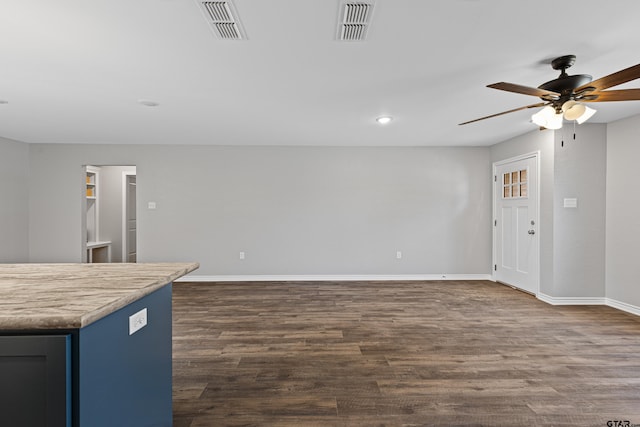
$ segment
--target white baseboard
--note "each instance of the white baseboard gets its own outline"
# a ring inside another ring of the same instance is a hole
[[[619,301],[609,298],[605,298],[606,302],[606,305],[635,315],[640,316],[640,307],[630,304]]]
[[[176,282],[239,282],[244,281],[248,282],[259,281],[363,281],[415,281],[450,280],[491,280],[491,274],[410,274],[388,275],[218,275],[210,276],[189,274],[176,280]]]
[[[640,316],[640,307],[636,306],[609,298],[603,297],[552,297],[546,294],[540,293],[537,298],[551,305],[604,305],[639,316]]]
[[[554,305],[606,305],[606,299],[603,297],[553,297],[543,293],[538,293],[537,298],[549,304]]]

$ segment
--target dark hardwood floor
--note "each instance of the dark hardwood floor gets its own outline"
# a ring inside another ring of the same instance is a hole
[[[436,281],[432,282],[174,283],[174,427],[232,426],[594,426],[607,427],[607,421],[621,420],[640,425],[640,318],[605,306],[550,306],[529,295],[492,282]]]

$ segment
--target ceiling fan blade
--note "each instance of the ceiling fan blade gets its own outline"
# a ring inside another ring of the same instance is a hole
[[[597,98],[592,100],[586,99],[585,98],[584,102],[599,102],[622,101],[629,101],[640,100],[640,89],[628,89],[624,90],[614,90],[598,92],[591,93],[588,95],[597,95]]]
[[[634,80],[640,78],[640,64],[630,67],[593,81],[578,88],[574,91],[579,91],[585,87],[593,87],[599,91]]]
[[[495,114],[487,116],[473,120],[461,123],[458,125],[464,125],[475,122],[487,119],[514,112],[526,109],[541,107],[548,105],[548,103],[546,102],[542,102],[540,103],[534,104],[514,109]]]
[[[511,92],[539,97],[558,97],[561,95],[555,92],[542,89],[525,86],[510,83],[502,82],[492,84],[487,86],[487,87],[506,91]]]

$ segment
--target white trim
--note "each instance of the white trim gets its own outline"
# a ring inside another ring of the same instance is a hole
[[[492,251],[491,280],[495,282],[496,278],[497,253],[496,234],[497,233],[495,223],[497,219],[497,214],[496,210],[497,204],[496,186],[497,182],[497,167],[518,161],[534,158],[536,165],[536,185],[537,189],[536,193],[536,208],[537,228],[538,237],[536,240],[536,251],[538,271],[535,287],[536,291],[535,294],[537,297],[540,293],[540,284],[541,270],[540,243],[543,225],[541,223],[541,208],[540,204],[541,196],[541,163],[540,158],[541,154],[540,150],[524,154],[494,162],[492,166],[492,175],[495,179],[492,182],[492,225]]]
[[[554,305],[607,305],[605,297],[553,297],[543,293],[538,293],[537,298],[549,304]]]
[[[536,297],[540,300],[552,305],[605,305],[640,317],[640,307],[605,297],[554,297],[541,293]]]
[[[619,301],[609,298],[605,298],[606,305],[635,315],[640,317],[640,307],[630,304]]]
[[[86,193],[87,185],[86,179],[87,173],[94,173],[94,193],[93,202],[95,211],[94,222],[95,231],[93,237],[94,242],[100,240],[99,232],[100,206],[99,198],[100,188],[100,167],[93,165],[82,165],[83,174],[82,183],[83,188],[81,205],[82,209],[81,233],[82,249],[81,261],[84,263],[88,262],[87,245],[88,238],[87,213],[88,206]]]
[[[210,276],[206,275],[197,275],[189,274],[178,279],[174,282],[213,282],[264,281],[423,281],[446,280],[491,280],[491,274],[428,274],[384,275],[214,275]]]
[[[500,166],[511,163],[516,161],[525,160],[529,158],[535,157],[539,157],[540,155],[540,151],[534,151],[532,152],[520,155],[494,162],[493,165],[496,166]]]
[[[125,263],[128,262],[127,243],[128,243],[127,216],[127,204],[128,200],[127,198],[128,194],[127,193],[127,178],[130,176],[137,176],[137,168],[136,171],[123,171],[122,174],[122,251],[121,262]],[[137,216],[138,216],[136,211],[136,231],[137,229]],[[135,208],[137,212],[137,200]],[[137,197],[137,190],[136,195]],[[136,252],[137,254],[137,247]]]

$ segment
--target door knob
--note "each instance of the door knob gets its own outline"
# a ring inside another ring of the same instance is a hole
[[[528,234],[533,235],[535,234],[535,230],[528,230]]]

